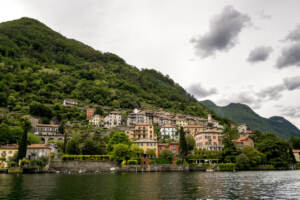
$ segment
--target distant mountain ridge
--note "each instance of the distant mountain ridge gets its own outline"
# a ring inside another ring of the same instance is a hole
[[[251,129],[263,131],[268,132],[272,132],[279,136],[283,138],[288,138],[292,136],[296,136],[300,137],[300,130],[286,119],[282,117],[278,116],[274,116],[270,118],[266,118],[262,117],[256,113],[248,106],[244,104],[236,103],[232,103],[226,106],[218,106],[213,102],[209,100],[205,100],[200,102],[210,109],[216,112],[219,116],[228,118],[239,124],[245,123],[249,125]]]

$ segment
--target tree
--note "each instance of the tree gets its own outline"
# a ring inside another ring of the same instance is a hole
[[[186,140],[185,133],[183,129],[183,127],[181,127],[180,130],[179,146],[179,153],[182,159],[185,159],[188,153],[188,149]]]
[[[146,154],[150,157],[155,157],[156,155],[156,151],[155,153],[154,149],[147,149]]]
[[[300,149],[300,137],[296,137],[294,136],[290,138],[289,141],[292,146],[293,149]]]
[[[249,160],[249,164],[251,167],[255,167],[260,164],[262,164],[265,160],[265,155],[254,148],[249,146],[245,146],[242,150],[242,153],[247,156]]]
[[[18,160],[20,160],[24,158],[25,156],[26,158],[27,144],[27,138],[28,132],[31,128],[31,123],[27,118],[23,117],[21,120],[23,131],[22,138],[19,144],[18,151]]]
[[[239,153],[236,147],[232,141],[233,139],[231,138],[233,138],[231,130],[227,129],[225,132],[224,136],[223,141],[224,148],[222,152],[222,161],[225,162],[230,163],[234,163],[236,157]]]
[[[80,144],[80,135],[76,133],[75,132],[72,136],[72,138],[67,142],[66,149],[66,153],[73,155],[77,155],[81,154],[81,151],[79,146]]]
[[[243,153],[241,154],[236,157],[236,163],[238,168],[242,170],[245,170],[250,169],[250,165],[249,161],[250,161],[248,157]]]
[[[171,163],[173,158],[173,155],[171,151],[167,149],[165,149],[161,152],[160,157],[160,158],[165,160],[169,163]]]
[[[40,136],[30,133],[28,133],[28,139],[27,137],[28,144],[41,144],[42,142],[42,138]]]
[[[186,135],[186,139],[187,147],[188,151],[190,151],[194,150],[195,145],[195,141],[194,137],[190,134],[187,134],[189,135]]]
[[[119,132],[115,132],[110,135],[109,140],[107,146],[107,151],[110,152],[113,150],[113,145],[118,144],[122,144],[131,145],[131,142],[128,137],[124,132],[125,131],[117,131]]]
[[[137,158],[143,155],[144,153],[143,149],[141,149],[138,145],[134,144],[133,145],[132,144],[130,148],[131,152],[131,157],[133,158]]]
[[[120,163],[124,160],[126,160],[127,161],[130,157],[131,152],[129,146],[125,144],[115,144],[114,146],[113,144],[113,149],[111,153],[112,154],[112,158],[119,162]]]

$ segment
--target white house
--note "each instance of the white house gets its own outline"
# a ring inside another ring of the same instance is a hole
[[[168,138],[176,140],[178,140],[178,137],[177,126],[173,124],[166,124],[162,126],[161,125],[160,131],[162,138]]]

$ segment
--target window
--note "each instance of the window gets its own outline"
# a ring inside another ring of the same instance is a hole
[[[213,136],[213,139],[216,139],[216,136]]]

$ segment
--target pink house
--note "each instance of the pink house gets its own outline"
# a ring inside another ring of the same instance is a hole
[[[199,132],[196,133],[194,137],[195,138],[196,146],[197,148],[204,149],[211,151],[218,151],[223,149],[223,131],[215,128],[213,129],[207,129],[203,131]]]

